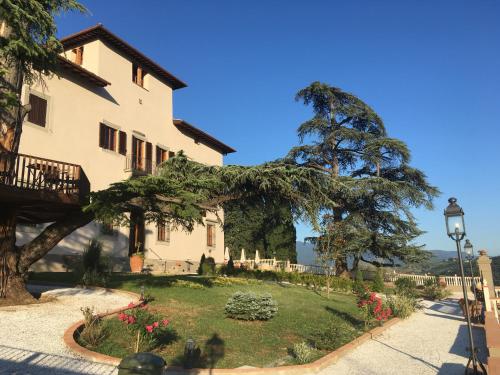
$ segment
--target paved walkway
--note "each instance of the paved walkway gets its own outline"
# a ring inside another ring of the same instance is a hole
[[[468,344],[468,337],[467,328],[456,300],[448,300],[439,302],[424,301],[424,308],[411,316],[408,320],[401,322],[387,330],[380,336],[363,344],[355,350],[344,357],[336,364],[323,370],[320,375],[346,374],[351,375],[383,375],[402,374],[425,375],[430,374],[449,375],[462,374],[468,359],[466,348]],[[474,329],[475,343],[482,344],[484,340],[482,328]],[[480,348],[480,356],[484,363],[485,348]]]
[[[31,305],[0,308],[0,374],[35,375],[48,374],[61,375],[84,374],[114,374],[118,371],[112,366],[93,363],[77,357],[66,348],[62,338],[65,330],[73,323],[82,319],[81,307],[92,306],[98,311],[102,312],[125,306],[131,301],[131,297],[103,290],[88,290],[76,288],[59,288],[39,286],[32,288],[46,291],[44,295],[55,297],[55,301]]]

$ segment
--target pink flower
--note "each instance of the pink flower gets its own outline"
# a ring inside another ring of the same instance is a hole
[[[167,319],[163,319],[162,322],[163,325],[166,326],[169,324],[169,320]]]
[[[129,308],[131,308],[135,306],[133,302],[130,302],[128,305]]]
[[[153,326],[152,325],[148,325],[145,327],[148,332],[151,333],[152,333],[153,329]]]
[[[159,324],[158,322],[154,322],[153,325],[154,328],[156,328],[160,325]]]
[[[122,313],[121,312],[118,316],[118,318],[120,321],[124,321],[128,319],[127,318],[128,316],[126,314]]]
[[[132,324],[135,323],[136,320],[135,319],[133,316],[128,316],[128,324]]]

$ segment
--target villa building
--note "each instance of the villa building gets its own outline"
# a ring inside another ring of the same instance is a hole
[[[65,52],[59,57],[60,73],[45,80],[45,85],[38,84],[24,89],[24,102],[31,104],[31,110],[25,120],[19,153],[32,155],[49,160],[43,171],[47,182],[47,172],[58,171],[57,165],[49,166],[51,160],[60,160],[80,166],[90,184],[90,190],[95,191],[107,188],[111,183],[126,179],[133,175],[154,173],[157,165],[181,150],[191,159],[209,165],[223,165],[223,156],[235,150],[184,120],[173,119],[173,92],[187,85],[100,24],[62,39]],[[93,222],[69,235],[41,261],[34,265],[35,270],[62,270],[70,265],[92,238],[102,241],[105,254],[111,258],[114,270],[127,269],[129,254],[139,247],[145,251],[145,266],[159,272],[193,272],[202,254],[214,257],[217,263],[224,260],[224,234],[214,216],[207,214],[205,226],[198,225],[191,234],[165,226],[143,223],[138,217],[130,227],[112,227]],[[41,231],[42,224],[22,226],[18,232],[18,242],[28,241]],[[59,180],[63,172],[57,172]]]

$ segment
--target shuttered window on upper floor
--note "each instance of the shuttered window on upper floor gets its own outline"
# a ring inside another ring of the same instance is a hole
[[[135,64],[133,64],[132,67],[132,81],[138,85],[142,87],[144,87],[144,79],[146,75],[146,74],[142,68],[142,67],[139,66]]]
[[[117,130],[102,123],[100,123],[99,144],[100,147],[109,150],[116,151],[116,144]]]
[[[119,153],[123,155],[126,155],[127,153],[127,136],[125,132],[121,131],[119,131]]]
[[[38,96],[34,94],[30,93],[29,96],[29,104],[31,105],[31,109],[28,114],[28,121],[39,126],[44,127],[46,126],[47,108],[47,100]]]

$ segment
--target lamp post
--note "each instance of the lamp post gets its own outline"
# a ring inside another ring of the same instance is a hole
[[[465,232],[464,214],[463,210],[457,203],[457,198],[449,198],[449,204],[444,212],[446,223],[447,233],[450,238],[456,242],[457,252],[462,283],[462,287],[465,305],[465,314],[467,323],[470,347],[468,348],[470,351],[470,356],[465,369],[465,374],[469,374],[469,366],[472,362],[473,372],[474,375],[478,375],[478,363],[485,374],[487,374],[486,370],[477,357],[477,350],[474,345],[468,300],[464,272],[461,248],[461,240],[465,237],[466,231]]]
[[[476,287],[473,270],[472,261],[474,259],[473,246],[469,239],[468,238],[465,242],[464,246],[464,250],[466,254],[466,259],[468,260],[470,268],[471,280],[471,284],[475,300],[476,305],[477,303]]]

